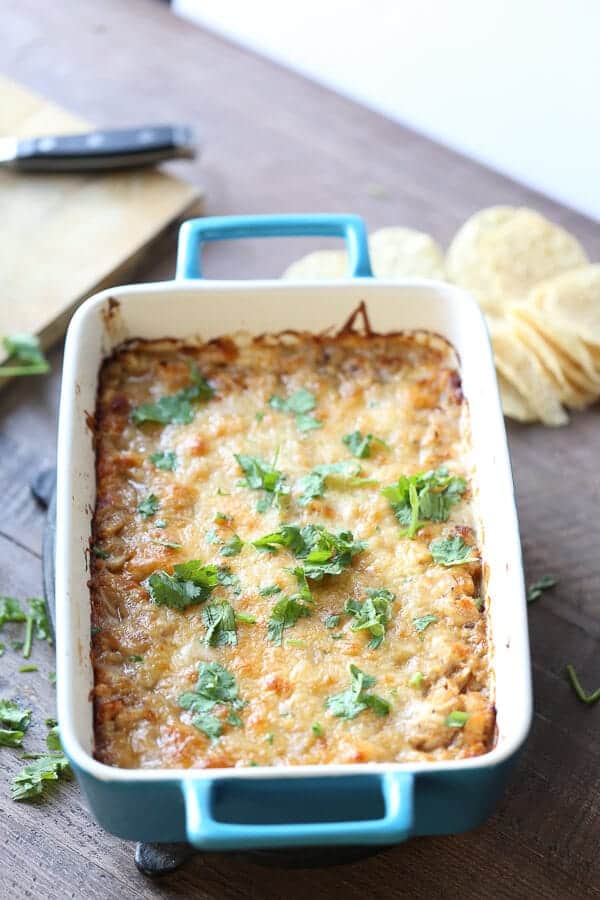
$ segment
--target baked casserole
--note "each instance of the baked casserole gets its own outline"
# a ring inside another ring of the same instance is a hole
[[[253,338],[243,334],[202,342],[174,340],[131,341],[117,349],[101,368],[95,423],[97,491],[91,554],[92,648],[96,758],[110,765],[128,768],[208,768],[233,766],[426,761],[466,758],[484,753],[492,747],[495,721],[469,423],[455,351],[443,338],[423,331],[381,335],[345,329],[334,336],[290,332]]]

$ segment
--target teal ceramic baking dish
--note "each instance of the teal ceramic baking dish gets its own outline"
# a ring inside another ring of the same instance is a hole
[[[58,462],[56,583],[58,707],[63,744],[94,816],[108,831],[127,839],[168,842],[188,841],[199,848],[217,850],[325,845],[388,845],[419,835],[461,832],[479,825],[493,810],[515,758],[526,737],[531,719],[531,690],[526,611],[519,538],[509,460],[492,355],[483,317],[472,298],[450,284],[420,280],[387,281],[373,279],[363,221],[349,214],[195,219],[181,226],[176,279],[165,283],[132,285],[104,291],[87,300],[74,315],[67,336],[61,397]],[[94,452],[86,414],[95,407],[98,372],[103,358],[125,339],[202,336],[206,340],[238,329],[257,334],[289,328],[316,331],[342,324],[361,301],[365,303],[374,329],[381,332],[423,328],[441,334],[455,346],[461,362],[462,389],[470,406],[475,477],[487,576],[488,611],[497,716],[497,740],[491,752],[475,758],[441,762],[187,770],[114,768],[94,760],[91,691],[89,574],[87,570],[91,517],[95,497]],[[235,238],[288,235],[340,236],[347,241],[350,277],[336,282],[212,281],[201,278],[201,249],[204,242]]]

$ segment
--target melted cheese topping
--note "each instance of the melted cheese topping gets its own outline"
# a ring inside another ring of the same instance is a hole
[[[480,610],[481,562],[446,567],[434,563],[428,546],[434,538],[459,534],[476,546],[476,519],[471,482],[468,418],[453,349],[439,337],[423,333],[374,336],[347,333],[329,338],[301,334],[262,339],[226,338],[203,345],[170,341],[138,342],[123,346],[102,366],[96,415],[97,503],[93,523],[94,554],[91,581],[96,755],[102,762],[123,767],[206,767],[437,760],[479,755],[491,747],[494,725],[484,613]],[[311,582],[313,612],[285,631],[281,647],[268,640],[267,623],[276,600],[297,591],[296,578],[287,570],[298,563],[288,549],[269,555],[248,543],[278,528],[282,522],[322,524],[335,533],[346,529],[368,545],[342,574]],[[220,585],[210,599],[226,598],[236,611],[255,617],[255,624],[237,623],[237,646],[207,647],[202,603],[180,610],[154,604],[142,582],[152,573],[192,559],[228,566],[239,579],[240,591]],[[404,475],[434,469],[442,464],[467,479],[467,490],[446,522],[427,522],[412,540],[405,537],[380,489]],[[193,715],[179,705],[180,694],[195,688],[199,663],[217,661],[234,675],[245,706],[237,712],[243,725],[228,724],[226,706],[215,707],[224,733],[213,741],[192,724]],[[356,430],[375,435],[388,445],[373,444],[370,458],[359,460],[362,475],[378,483],[353,487],[330,481],[323,496],[302,507],[298,502],[300,478],[316,466],[353,459],[341,437]],[[213,399],[195,406],[192,424],[133,424],[131,409],[190,386],[190,360],[216,390]],[[264,492],[240,485],[243,475],[234,455],[242,453],[273,461],[286,476],[292,494],[286,509],[255,510]],[[369,649],[370,633],[352,630],[353,618],[342,611],[349,597],[362,601],[371,588],[385,588],[395,594],[385,638],[377,649]],[[335,718],[325,704],[327,698],[350,688],[350,663],[377,679],[372,691],[391,704],[388,716],[366,708],[353,719]],[[273,395],[287,397],[301,388],[314,393],[320,429],[300,432],[293,415],[273,409],[268,402]],[[148,458],[158,451],[175,451],[178,465],[174,471],[159,470]],[[245,542],[240,554],[225,559],[219,550],[236,533]],[[144,518],[136,508],[151,493],[159,500],[158,512]],[[446,717],[457,710],[469,714],[463,727],[450,727]],[[419,634],[413,619],[432,614],[437,620]],[[265,598],[258,589],[275,583],[283,593]],[[326,627],[329,615],[341,615],[337,627]]]

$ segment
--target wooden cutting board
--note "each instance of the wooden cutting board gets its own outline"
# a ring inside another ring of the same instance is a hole
[[[200,211],[201,197],[197,187],[152,168],[114,173],[77,175],[17,173],[0,168],[0,336],[21,332],[37,334],[45,348],[62,335],[75,308],[81,301],[99,289],[125,281],[144,253],[177,220]],[[20,137],[91,130],[93,125],[0,75],[0,137],[15,135]]]

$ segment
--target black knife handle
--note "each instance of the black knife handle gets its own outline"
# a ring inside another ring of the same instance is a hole
[[[13,165],[20,170],[35,171],[95,171],[146,165],[177,157],[193,158],[195,154],[192,130],[186,126],[159,125],[125,129],[101,130],[79,134],[60,135],[19,139]]]

